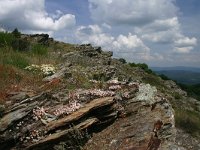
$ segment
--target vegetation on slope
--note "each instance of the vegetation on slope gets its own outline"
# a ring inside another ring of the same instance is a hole
[[[196,99],[200,101],[200,84],[190,85],[182,84],[178,83],[178,84],[181,88],[187,92],[190,97],[194,97]]]
[[[32,43],[26,39],[19,38],[21,37],[21,33],[16,29],[11,33],[5,32],[0,32],[0,103],[4,103],[4,99],[8,96],[6,94],[8,90],[12,90],[15,91],[22,87],[24,88],[27,87],[37,88],[41,84],[42,76],[26,71],[24,68],[32,64],[42,64],[49,63],[54,64],[56,60],[51,57],[48,53],[48,47],[45,46],[41,44],[33,43]]]

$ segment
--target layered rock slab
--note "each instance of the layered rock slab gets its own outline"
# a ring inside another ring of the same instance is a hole
[[[173,110],[171,106],[166,99],[162,98],[157,95],[157,90],[149,85],[141,85],[138,92],[137,96],[131,99],[127,99],[125,102],[125,117],[120,118],[116,121],[110,126],[101,132],[93,135],[93,136],[85,146],[84,149],[87,150],[95,149],[98,150],[118,150],[116,149],[125,150],[148,150],[167,149],[165,150],[176,148],[178,147],[174,144],[176,131],[175,129],[174,122]]]

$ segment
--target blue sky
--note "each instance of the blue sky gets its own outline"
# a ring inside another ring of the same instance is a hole
[[[26,33],[48,33],[57,40],[73,43],[91,43],[96,46],[101,46],[105,50],[110,50],[114,52],[114,57],[122,57],[131,62],[144,62],[151,66],[187,66],[200,67],[200,46],[199,42],[200,36],[200,32],[199,28],[200,24],[200,0],[113,0],[0,0],[0,30],[12,30],[16,27]]]

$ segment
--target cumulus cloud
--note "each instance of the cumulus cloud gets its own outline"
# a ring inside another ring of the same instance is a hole
[[[113,46],[119,50],[122,50],[124,52],[129,51],[127,52],[131,51],[135,51],[139,49],[140,49],[140,53],[142,50],[146,52],[151,50],[145,45],[144,44],[141,39],[136,36],[138,35],[133,35],[130,33],[129,32],[128,36],[123,35],[119,35],[115,41],[113,42]]]
[[[176,46],[193,46],[197,45],[197,39],[193,37],[194,38],[183,37],[181,38],[176,40],[175,43]]]
[[[77,39],[78,39],[83,43],[91,43],[98,46],[103,46],[103,47],[107,46],[111,43],[112,43],[114,39],[115,38],[111,36],[102,32],[102,29],[97,25],[90,25],[88,26],[82,26],[78,27],[76,31],[76,35]]]
[[[92,18],[94,20],[98,22],[104,22],[110,24],[117,25],[119,24],[136,25],[140,24],[141,25],[145,24],[150,23],[154,20],[159,19],[164,19],[170,17],[174,17],[174,16],[177,12],[177,8],[174,4],[174,0],[154,0],[148,1],[134,0],[122,0],[124,1],[118,0],[89,0],[89,6]]]
[[[150,48],[146,46],[140,38],[136,35],[134,35],[130,33],[127,35],[125,35],[121,34],[116,37],[113,36],[104,32],[100,26],[96,25],[90,25],[88,26],[81,26],[77,28],[76,33],[76,38],[80,40],[80,42],[85,43],[90,43],[97,46],[101,46],[106,50],[111,50],[114,52],[114,56],[117,57],[123,57],[131,61],[131,58],[133,61],[133,59],[142,61],[147,60],[153,59],[156,57],[151,56],[150,53]]]
[[[178,19],[178,14],[179,10],[175,4],[175,0],[154,0],[148,1],[134,0],[89,0],[90,7],[91,17],[97,24],[103,22],[110,25],[114,27],[119,26],[122,31],[127,30],[122,28],[128,28],[132,34],[137,36],[143,43],[148,42],[152,42],[152,44],[167,44],[171,47],[173,47],[171,51],[181,53],[189,53],[197,44],[197,39],[194,37],[188,37],[184,35],[181,30],[181,25]]]
[[[192,46],[189,46],[185,47],[176,47],[174,48],[174,52],[179,53],[188,53],[194,48]]]
[[[135,27],[135,32],[138,33],[142,33],[142,32],[144,33],[159,32],[165,31],[173,29],[175,30],[179,30],[180,26],[179,22],[177,17],[171,17],[173,18],[169,18],[160,20],[154,20],[152,23],[146,24],[145,25],[141,27],[142,26],[138,27]]]
[[[32,30],[36,31],[39,30],[46,31],[56,31],[61,30],[65,28],[69,28],[75,25],[76,21],[74,15],[70,14],[61,14],[63,13],[57,10],[56,15],[52,16],[45,11],[45,0],[2,0],[4,1],[0,1],[0,18],[1,26],[11,30],[16,27],[20,28],[22,30]]]
[[[181,33],[180,24],[177,17],[172,17],[174,18],[171,18],[163,20],[155,20],[153,23],[145,25],[146,26],[134,28],[136,29],[134,30],[139,34],[140,34],[143,40],[147,40],[156,43],[161,43],[170,44],[174,46],[174,51],[186,53],[184,52],[190,52],[193,48],[193,47],[197,45],[197,39],[194,37],[190,38],[186,36]]]
[[[81,26],[78,28],[77,29],[76,34],[78,39],[84,43],[91,43],[95,45],[106,47],[108,47],[111,49],[116,50],[114,51],[120,50],[124,52],[130,51],[136,51],[137,49],[141,49],[147,51],[149,51],[149,48],[143,43],[141,39],[136,36],[138,35],[133,35],[130,33],[126,36],[121,34],[117,37],[114,37],[110,35],[103,32],[101,28],[97,25],[90,25],[88,26]]]

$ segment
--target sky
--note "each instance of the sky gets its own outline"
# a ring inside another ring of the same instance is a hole
[[[15,28],[18,28],[21,32],[30,34],[37,33],[47,33],[56,40],[72,43],[76,43],[81,44],[86,43],[90,43],[96,46],[101,46],[103,50],[114,52],[114,57],[120,58],[124,58],[129,62],[142,63],[146,63],[150,66],[157,66],[161,67],[168,66],[185,66],[200,67],[200,20],[200,0],[0,0],[0,31],[11,31]]]

